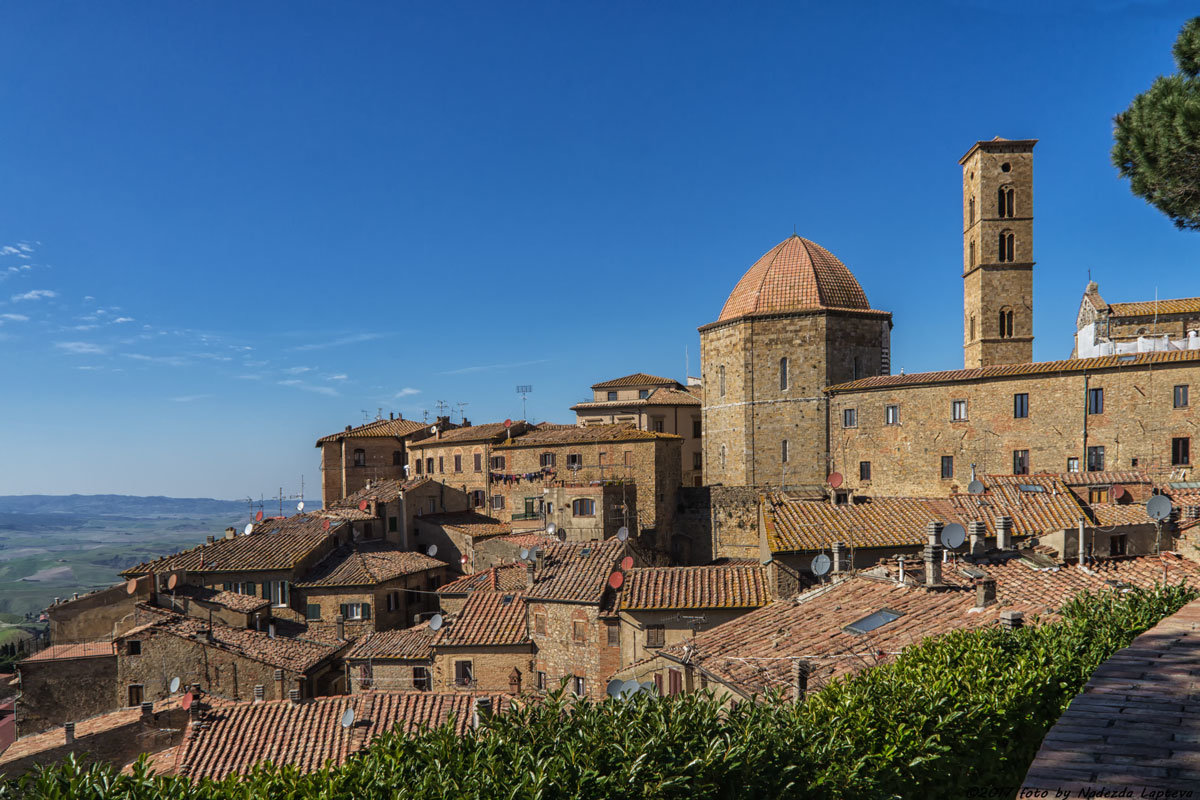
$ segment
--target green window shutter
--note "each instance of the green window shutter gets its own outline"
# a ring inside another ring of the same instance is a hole
[[[367,620],[371,619],[371,608],[369,603],[362,603],[362,619]]]
[[[250,596],[255,596],[256,592],[255,582],[247,582],[247,594]]]
[[[223,589],[226,591],[231,591],[232,589],[232,583],[230,582],[225,582],[223,585]]]
[[[306,619],[311,620],[319,620],[321,617],[321,608],[319,604],[308,604],[306,611]]]
[[[349,617],[348,610],[348,604],[340,604],[340,613],[344,620]]]
[[[262,585],[262,599],[271,599],[270,588],[270,584],[268,581],[264,581]]]

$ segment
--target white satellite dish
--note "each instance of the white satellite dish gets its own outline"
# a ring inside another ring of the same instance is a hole
[[[438,549],[436,544],[431,544],[426,551],[428,556],[432,557],[436,556]]]
[[[948,549],[954,549],[961,546],[965,540],[965,530],[961,524],[955,523],[951,523],[944,526],[940,538],[940,542],[942,546]]]
[[[1149,517],[1157,521],[1165,520],[1173,512],[1173,507],[1168,497],[1164,495],[1155,495],[1148,500],[1146,504],[1146,511]]]
[[[305,505],[303,501],[300,501],[297,505],[297,511],[299,512],[303,512]]]
[[[551,536],[555,535],[557,530],[557,526],[553,523],[549,523],[546,527],[546,533]]]
[[[341,727],[345,728],[349,728],[354,724],[355,716],[353,708],[347,708],[341,716],[340,721]]]
[[[829,572],[832,566],[831,558],[822,552],[812,559],[810,567],[814,575],[823,576]]]
[[[430,430],[430,434],[435,435],[439,432],[437,426],[431,426]]]
[[[622,526],[617,532],[616,537],[619,541],[624,542],[628,540],[629,534],[629,530],[626,526]]]
[[[622,689],[624,685],[624,681],[617,679],[612,679],[607,685],[606,694],[611,697],[618,697],[621,693]]]
[[[173,677],[170,682],[169,686],[169,690],[172,694],[177,693],[179,689],[181,684],[181,679],[178,677]]]
[[[521,560],[526,560],[529,558],[530,552],[528,549],[521,549],[519,556]]]
[[[254,527],[253,523],[248,523],[243,530],[244,535],[250,535],[252,532]]]
[[[429,624],[429,626],[432,631],[439,631],[444,622],[443,616],[439,613],[432,615]]]

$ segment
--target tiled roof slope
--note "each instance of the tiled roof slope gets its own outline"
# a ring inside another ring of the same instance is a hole
[[[1141,471],[1080,471],[1061,473],[1036,473],[1032,475],[988,475],[983,478],[984,483],[989,483],[1017,485],[1030,483],[1043,478],[1052,478],[1068,486],[1106,486],[1115,484],[1132,485],[1153,483],[1154,479],[1149,473]]]
[[[944,590],[930,591],[915,585],[923,565],[908,564],[906,585],[899,584],[897,566],[887,563],[875,576],[862,573],[810,591],[793,601],[776,602],[699,634],[688,642],[692,649],[691,662],[723,682],[731,684],[747,695],[764,693],[773,687],[791,693],[790,660],[798,656],[811,661],[815,671],[808,686],[815,687],[833,678],[871,666],[928,637],[958,629],[996,624],[1000,611],[1013,610],[1048,618],[1079,592],[1111,590],[1114,583],[1149,587],[1166,576],[1166,583],[1195,582],[1200,576],[1200,564],[1175,555],[1095,560],[1086,569],[1068,565],[1044,570],[1015,552],[994,558],[994,563],[970,564],[997,581],[997,603],[976,611],[972,581],[950,563],[943,565]],[[848,632],[845,627],[884,608],[903,615],[865,635]],[[683,658],[682,644],[664,648],[663,654]]]
[[[403,629],[374,632],[359,640],[344,657],[348,660],[371,659],[427,660],[433,657],[432,645],[435,634],[426,621],[417,626]]]
[[[666,567],[634,568],[625,573],[625,581],[620,593],[618,610],[690,609],[709,608],[746,608],[763,606],[770,601],[770,593],[763,567],[756,565],[731,565],[727,566]]]
[[[1085,510],[1073,492],[1055,478],[1044,476],[1022,476],[1031,479],[1025,483],[1041,486],[1046,491],[1034,492],[1021,490],[1018,485],[1003,483],[991,483],[991,475],[983,481],[989,487],[984,495],[954,494],[949,498],[954,512],[962,524],[972,521],[984,521],[990,534],[995,534],[995,520],[1001,516],[1011,517],[1013,534],[1021,536],[1042,535],[1075,527],[1081,519],[1088,519]]]
[[[1146,513],[1145,506],[1140,504],[1095,503],[1089,505],[1089,510],[1096,524],[1102,527],[1109,527],[1125,525],[1150,524],[1153,522]]]
[[[369,586],[407,575],[447,566],[444,562],[415,551],[405,550],[390,542],[361,542],[351,545],[339,546],[307,573],[297,585],[301,587],[346,586]]]
[[[868,310],[870,306],[860,285],[846,266],[822,246],[794,234],[765,253],[741,278],[729,296],[718,318],[722,322],[750,315],[810,309],[835,308]]]
[[[989,366],[977,368],[870,377],[828,387],[825,391],[832,394],[907,386],[938,384],[1055,373],[1078,373],[1112,369],[1135,369],[1155,364],[1192,363],[1200,361],[1200,350],[1191,350],[1105,356],[1092,358]]]
[[[660,385],[679,386],[679,382],[674,379],[650,375],[645,373],[636,373],[629,375],[594,384],[591,389],[607,389],[631,386],[652,385]]]
[[[1155,301],[1147,301],[1116,303],[1110,303],[1108,307],[1112,316],[1150,316],[1168,314],[1200,313],[1200,296],[1191,298],[1167,299]]]
[[[490,423],[453,429],[442,433],[438,436],[425,439],[418,442],[410,443],[409,447],[415,449],[442,446],[453,443],[465,443],[491,441],[505,437],[509,430],[517,431],[522,427],[523,421],[514,420],[512,428],[506,428],[503,422],[495,423]]]
[[[222,606],[231,610],[243,613],[252,613],[269,606],[271,600],[260,597],[229,591],[219,590],[209,587],[185,583],[172,590],[171,595],[177,597],[186,597],[190,599]]]
[[[421,477],[403,481],[392,479],[378,481],[346,497],[331,504],[330,508],[338,508],[347,507],[356,509],[362,500],[375,500],[382,503],[393,503],[405,493],[433,480],[427,477]]]
[[[323,545],[343,522],[333,520],[328,531],[323,528],[324,520],[315,515],[303,514],[284,519],[265,520],[256,525],[252,534],[219,539],[211,545],[201,545],[174,555],[143,563],[123,571],[122,575],[129,576],[183,569],[192,572],[209,572],[292,569]]]
[[[1058,796],[1087,797],[1099,787],[1110,787],[1109,796],[1150,797],[1188,797],[1200,783],[1200,699],[1195,691],[1194,677],[1200,669],[1200,601],[1193,601],[1143,634],[1100,666],[1046,736],[1023,782],[1022,796],[1040,796],[1036,790],[1058,792]],[[1129,791],[1129,795],[1117,795],[1117,790]]]
[[[494,450],[559,444],[640,441],[653,441],[659,439],[681,439],[678,435],[639,430],[633,423],[617,423],[613,424],[586,426],[558,426],[552,429],[532,431],[518,438],[496,445]]]
[[[796,500],[773,493],[764,505],[767,543],[772,552],[797,552],[827,549],[835,540],[852,547],[879,547],[920,545],[925,542],[927,524],[932,521],[953,521],[946,502],[919,498],[872,498],[867,503],[838,505],[825,501]]]
[[[434,647],[451,646],[500,646],[525,644],[530,642],[527,624],[525,598],[519,594],[494,591],[478,591],[470,594],[461,611],[444,624],[434,637],[433,643]]]
[[[662,405],[677,406],[701,406],[701,400],[695,394],[681,389],[667,388],[655,388],[647,398],[641,399],[590,401],[581,402],[571,406],[571,410],[590,409],[621,408]]]
[[[352,428],[348,431],[342,431],[322,437],[316,441],[316,446],[346,438],[393,437],[401,438],[421,431],[429,426],[425,423],[413,420],[389,419],[372,421],[363,425]]]
[[[409,733],[425,728],[438,727],[453,718],[456,733],[465,734],[471,723],[475,695],[464,693],[439,693],[425,692],[383,693],[369,692],[355,695],[321,698],[296,704],[287,701],[241,704],[214,709],[202,715],[203,726],[193,725],[179,753],[179,773],[194,778],[222,778],[232,773],[248,771],[254,764],[264,760],[290,765],[302,772],[312,772],[328,761],[341,764],[348,756],[367,747],[378,735],[394,729]],[[347,707],[355,711],[355,725],[344,729],[339,722]],[[493,709],[506,709],[512,699],[504,694],[492,696]]]
[[[87,658],[116,655],[112,642],[102,641],[100,642],[91,642],[51,645],[21,660],[21,664],[80,658]]]
[[[34,754],[52,750],[63,746],[65,739],[62,727],[57,726],[52,729],[22,737],[0,754],[0,773],[4,772],[5,765]],[[141,708],[130,708],[98,715],[75,723],[75,736],[82,749],[86,750],[89,737],[135,723],[142,717]]]
[[[511,523],[503,522],[495,518],[472,511],[456,511],[419,515],[415,518],[417,522],[425,522],[436,525],[455,528],[469,535],[473,538],[483,538],[507,534],[512,532]]]
[[[624,553],[623,544],[614,539],[602,542],[560,543],[544,547],[545,558],[543,567],[535,570],[533,586],[528,586],[526,563],[506,564],[466,576],[438,588],[439,594],[461,594],[482,590],[505,591],[522,591],[529,600],[556,600],[586,603],[598,603],[605,590],[608,578]]]

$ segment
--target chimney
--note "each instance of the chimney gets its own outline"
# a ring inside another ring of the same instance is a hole
[[[1011,517],[1005,516],[999,516],[996,521],[997,541],[996,545],[998,550],[1011,550],[1013,545],[1012,538],[1012,522]]]
[[[543,570],[545,566],[545,553],[543,548],[539,547],[536,550],[535,559],[536,567],[539,572]]]
[[[1200,519],[1200,506],[1193,506],[1195,505],[1186,507],[1185,512],[1185,519],[1191,520]]]
[[[794,692],[794,702],[802,702],[806,697],[808,685],[808,680],[811,670],[811,664],[806,660],[797,658],[792,661],[791,679]]]
[[[509,676],[509,680],[510,692],[513,694],[520,694],[521,689],[522,677],[521,672],[515,666]]]
[[[274,621],[268,622],[268,635],[270,639],[276,639],[276,630]]]
[[[280,700],[287,696],[285,679],[284,674],[284,670],[280,669],[274,669],[274,681],[276,684],[276,695]]]
[[[345,430],[347,432],[351,431],[352,430],[352,426],[350,425],[346,425]]]
[[[212,535],[208,535],[206,538],[206,544],[211,545],[215,543],[215,537]]]
[[[1023,613],[1018,611],[1010,611],[1001,612],[1000,617],[1000,623],[1003,628],[1009,630],[1014,630],[1023,627]]]
[[[983,608],[996,603],[996,582],[994,578],[986,577],[977,582],[975,586],[975,608]]]
[[[336,637],[340,641],[345,641],[345,623],[343,615],[339,614],[335,616]]]
[[[232,528],[227,528],[225,532],[224,539],[233,539],[236,535],[236,531]]]
[[[845,554],[841,541],[836,541],[831,544],[832,558],[832,573],[840,573],[846,571]]]
[[[535,580],[535,573],[536,567],[534,562],[528,562],[526,566],[527,572],[527,586],[533,587]]]
[[[982,521],[970,521],[968,525],[970,549],[970,555],[974,557],[981,557],[985,555],[986,551],[986,524]]]
[[[255,703],[260,703],[264,701],[265,689],[264,685],[260,684],[254,686],[253,691],[253,699]]]
[[[65,742],[69,744],[75,741],[75,722],[68,722],[64,724]]]
[[[294,688],[289,690],[288,695],[289,701],[293,704],[300,704],[300,689]]]
[[[143,701],[140,706],[141,710],[142,720],[145,722],[153,722],[154,717],[153,710],[153,703],[149,701]]]
[[[492,709],[492,698],[484,696],[476,696],[473,702],[472,727],[478,730],[482,718],[490,716]]]
[[[943,549],[939,542],[941,532],[943,528],[943,523],[936,521],[930,521],[927,526],[928,540],[924,549],[925,586],[930,588],[940,586],[942,582],[941,566]]]
[[[389,420],[394,420],[394,412],[389,412]]]

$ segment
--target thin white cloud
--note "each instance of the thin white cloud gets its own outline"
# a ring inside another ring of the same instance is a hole
[[[108,350],[101,346],[87,342],[70,341],[66,342],[56,342],[54,346],[66,352],[75,355],[92,355],[105,354]]]
[[[258,375],[250,374],[243,374],[235,377],[241,380],[256,380],[254,381],[262,380],[262,376]]]
[[[40,289],[31,291],[21,294],[13,295],[11,300],[16,302],[43,299],[44,298],[53,298],[58,296],[58,292],[51,290],[44,290]]]
[[[474,366],[440,372],[437,374],[446,375],[452,375],[465,374],[525,366],[547,363],[551,359],[539,359],[535,360],[517,362],[499,363],[495,364]]]
[[[104,369],[103,367],[94,365],[81,365],[74,367],[78,370],[89,371],[99,371]]]
[[[297,375],[312,371],[315,368],[304,366],[287,368],[283,370],[284,373],[293,375]]]
[[[6,245],[7,246],[0,247],[0,256],[17,255],[21,254],[21,250],[15,247]]]
[[[212,397],[212,394],[199,394],[193,395],[180,396],[171,398],[172,402],[187,403]]]
[[[421,390],[410,387],[406,387],[395,393],[392,399],[399,399],[415,395],[420,394]]]
[[[339,338],[325,342],[312,343],[289,348],[294,351],[307,351],[324,349],[346,345],[365,342],[383,338],[384,334],[376,333],[364,333]]]
[[[329,396],[339,396],[339,393],[331,387],[312,385],[296,379],[290,379],[277,382],[280,385]]]
[[[160,364],[170,366],[183,366],[188,363],[186,359],[178,356],[155,356],[138,353],[123,353],[124,357],[148,363]]]
[[[72,326],[68,330],[83,331],[92,330],[98,328],[99,326],[95,324],[86,324],[82,325]]]
[[[338,381],[342,381],[347,379],[349,375],[343,374],[336,374],[327,377],[326,380]]]
[[[135,321],[133,317],[120,317],[114,320],[113,319],[113,324],[120,324],[127,323]]]
[[[95,300],[94,296],[85,296],[83,299],[84,302],[91,302]]]
[[[12,313],[7,313],[3,314],[0,314],[0,318],[10,321],[17,322],[24,322],[29,320],[29,317],[24,315]]]

